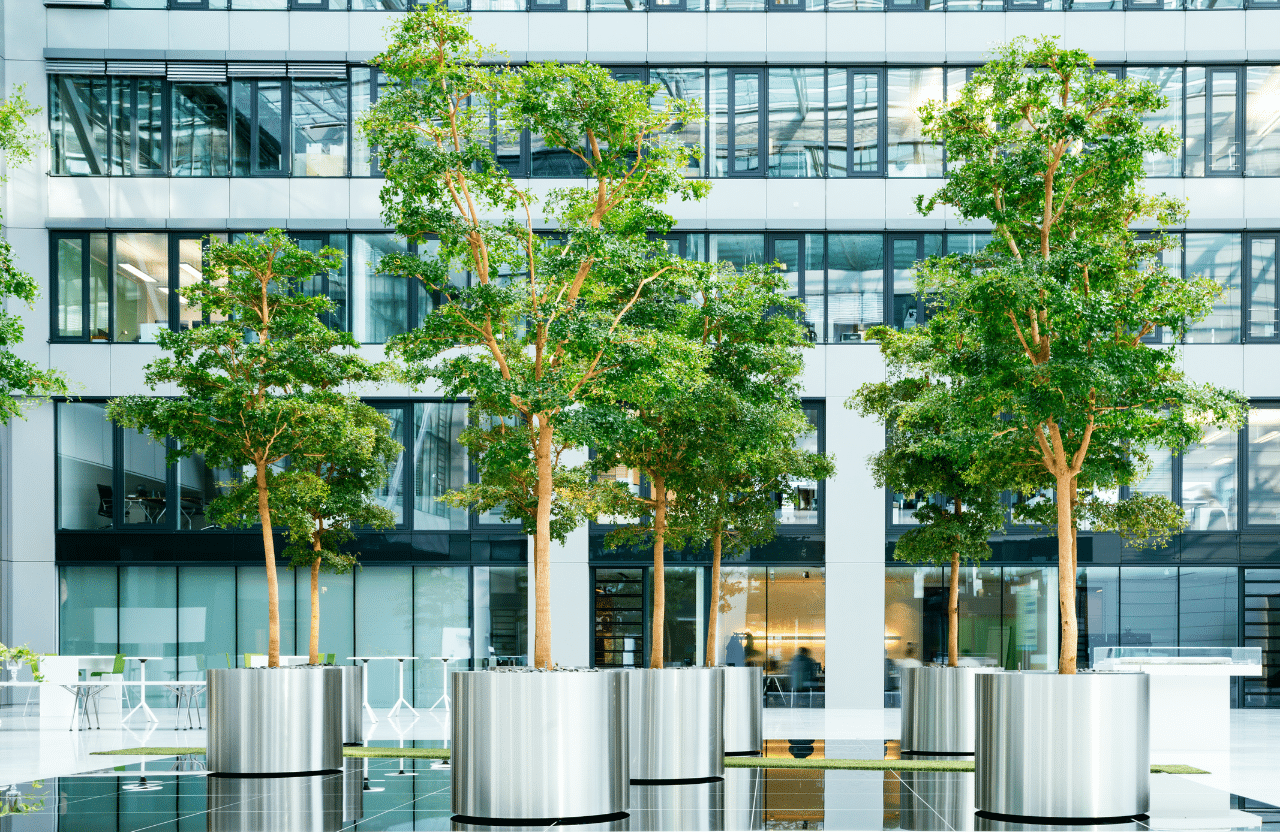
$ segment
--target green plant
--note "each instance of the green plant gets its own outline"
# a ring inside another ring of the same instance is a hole
[[[43,682],[45,678],[38,672],[38,666],[40,655],[32,651],[25,645],[18,647],[8,647],[0,642],[0,663],[7,665],[26,663],[32,672],[35,682]]]

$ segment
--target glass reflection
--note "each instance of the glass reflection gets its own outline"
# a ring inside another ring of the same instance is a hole
[[[336,832],[343,826],[345,789],[343,773],[306,776],[241,778],[222,776],[203,777],[207,784],[207,829],[211,832],[240,832],[284,828],[282,821],[291,829],[305,829],[317,832]]]
[[[59,527],[65,529],[110,529],[114,524],[117,497],[113,480],[114,428],[106,417],[105,403],[60,402],[57,408],[58,436],[58,501]]]
[[[292,175],[297,176],[346,176],[348,101],[348,80],[318,80],[295,78],[292,83],[291,117],[293,130],[292,143]]]
[[[169,313],[169,288],[168,235],[161,233],[119,233],[114,236],[114,338],[116,342],[141,342],[154,343],[160,330],[168,327]]]
[[[1189,448],[1182,459],[1182,503],[1189,531],[1222,531],[1235,529],[1237,512],[1236,497],[1237,435],[1235,431],[1210,427],[1206,429],[1200,443]]]
[[[662,106],[666,98],[696,101],[705,106],[706,70],[701,68],[650,68],[649,83],[659,85],[653,99],[654,106]],[[705,153],[694,153],[703,149],[705,124],[700,121],[674,124],[667,128],[668,135],[688,148],[690,152],[686,176],[705,176],[710,162]]]
[[[1250,410],[1247,433],[1248,445],[1247,469],[1248,474],[1247,507],[1249,524],[1280,525],[1280,409],[1267,408]]]
[[[769,135],[769,175],[777,177],[826,177],[825,136],[825,70],[820,67],[769,69],[768,125]]]
[[[1242,258],[1240,233],[1187,233],[1185,237],[1186,272],[1191,275],[1202,275],[1213,279],[1223,290],[1223,295],[1215,304],[1212,312],[1204,319],[1189,326],[1186,336],[1186,343],[1240,343],[1240,318]]]
[[[827,343],[856,343],[861,341],[866,330],[884,321],[883,301],[884,280],[883,261],[883,238],[878,234],[833,234],[828,237],[827,287],[829,328],[826,339]]]
[[[1247,70],[1247,88],[1245,121],[1246,161],[1246,176],[1280,176],[1280,115],[1280,66],[1249,66]]]
[[[925,138],[918,110],[926,101],[943,99],[943,69],[938,67],[891,69],[887,71],[887,175],[891,177],[939,177],[943,175],[943,157],[941,143]]]

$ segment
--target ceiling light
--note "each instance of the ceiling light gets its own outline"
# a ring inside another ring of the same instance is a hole
[[[127,263],[119,264],[120,268],[132,274],[141,280],[151,283],[157,283],[158,281],[154,278],[138,269],[132,265]]]
[[[1262,443],[1268,442],[1280,437],[1280,431],[1272,430],[1254,440],[1255,442]]]
[[[184,262],[180,264],[180,268],[188,274],[198,280],[203,279],[203,275],[199,270],[187,263]]]

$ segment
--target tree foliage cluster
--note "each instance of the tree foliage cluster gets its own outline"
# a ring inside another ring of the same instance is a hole
[[[782,317],[769,315],[761,286],[777,283],[764,270],[742,275],[682,259],[660,238],[675,226],[668,205],[705,196],[709,183],[685,178],[692,151],[672,135],[704,116],[697,102],[660,96],[658,86],[617,81],[601,66],[544,63],[517,68],[501,65],[468,31],[466,17],[433,5],[412,13],[392,32],[390,45],[375,61],[388,85],[360,124],[376,149],[386,183],[381,194],[384,219],[399,233],[422,244],[428,256],[385,257],[380,268],[420,281],[435,301],[418,329],[394,340],[389,351],[404,362],[410,380],[468,400],[472,420],[461,438],[480,477],[448,498],[476,511],[499,511],[534,537],[534,665],[550,668],[550,546],[589,518],[624,507],[656,517],[655,553],[661,557],[667,493],[672,486],[689,495],[675,511],[692,513],[694,471],[712,465],[715,443],[738,442],[729,429],[770,406],[747,395],[769,387],[770,401],[794,400],[793,387],[777,370],[799,365],[786,354],[795,332]],[[512,178],[494,150],[527,130],[550,157],[583,170],[585,184],[539,192]],[[646,470],[659,497],[638,508],[617,483],[597,475],[616,463]],[[735,495],[750,484],[781,479],[763,469],[737,475]]]
[[[1177,242],[1158,230],[1184,218],[1182,202],[1142,190],[1144,155],[1177,152],[1177,136],[1145,126],[1144,117],[1167,103],[1152,83],[1111,77],[1080,50],[1063,50],[1048,38],[1016,41],[1000,49],[953,100],[920,108],[926,134],[945,143],[954,166],[949,182],[916,205],[925,214],[944,204],[964,220],[990,222],[994,240],[982,253],[932,258],[921,266],[918,284],[930,300],[931,320],[909,332],[878,331],[891,379],[861,391],[862,408],[887,422],[891,443],[905,443],[879,457],[878,472],[906,487],[953,497],[935,477],[937,465],[962,480],[950,488],[986,487],[988,500],[1003,490],[1050,494],[1049,500],[1027,504],[1025,516],[1054,525],[1059,542],[1060,672],[1074,672],[1077,652],[1075,589],[1077,530],[1082,518],[1136,542],[1159,542],[1181,527],[1181,513],[1168,497],[1149,496],[1115,507],[1100,496],[1136,481],[1150,464],[1148,452],[1157,446],[1178,452],[1200,439],[1205,424],[1240,425],[1246,404],[1239,393],[1192,381],[1180,370],[1177,349],[1148,342],[1161,329],[1180,339],[1188,324],[1208,315],[1221,290],[1210,278],[1177,276],[1161,265],[1160,254]],[[892,459],[901,449],[914,459],[905,468]]]

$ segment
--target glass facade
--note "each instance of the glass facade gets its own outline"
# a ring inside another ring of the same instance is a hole
[[[51,172],[60,176],[232,176],[363,177],[379,175],[374,154],[355,127],[356,121],[377,99],[383,80],[377,71],[362,65],[242,63],[196,65],[159,77],[102,76],[102,63],[84,62],[83,74],[49,75]],[[707,121],[673,125],[670,134],[692,150],[704,151],[701,163],[690,155],[689,176],[812,178],[869,176],[937,179],[945,175],[945,149],[924,136],[917,109],[928,100],[943,100],[966,82],[971,66],[868,67],[641,67],[614,70],[619,79],[656,84],[655,105],[672,97],[704,103]],[[1159,177],[1280,176],[1280,135],[1275,114],[1280,112],[1280,66],[1252,64],[1245,66],[1122,66],[1109,72],[1154,83],[1170,103],[1145,119],[1150,126],[1172,130],[1183,142],[1182,154],[1151,154],[1146,160],[1147,175]],[[578,177],[585,169],[573,154],[547,146],[541,137],[494,123],[494,149],[513,176]],[[128,72],[128,62],[112,62],[114,72]],[[139,63],[138,73],[150,73],[154,65]]]
[[[156,657],[148,665],[148,679],[200,678],[207,667],[244,666],[244,653],[266,653],[268,616],[264,567],[258,566],[141,566],[60,565],[59,569],[59,652],[66,655],[125,655]],[[416,706],[430,706],[442,691],[441,652],[458,644],[470,644],[470,667],[523,663],[528,647],[526,566],[408,566],[366,565],[346,575],[322,574],[320,649],[346,663],[347,656],[411,655],[418,659],[406,668],[406,697]],[[285,655],[307,654],[310,620],[310,572],[280,568],[278,575],[281,616],[281,652]],[[396,661],[375,661],[368,663],[370,704],[389,708],[396,696]],[[168,692],[154,687],[147,693],[152,706],[172,705]],[[128,678],[136,678],[136,664],[129,665]]]
[[[1136,10],[1237,10],[1245,8],[1275,8],[1274,0],[448,0],[448,9],[460,11],[545,12],[580,11],[615,13],[655,11],[660,12],[697,12],[744,11],[788,13],[824,11],[837,12],[942,12],[1038,11],[1043,10],[1084,12]],[[169,9],[297,10],[320,11],[404,11],[418,5],[410,0],[113,0],[112,8]]]

